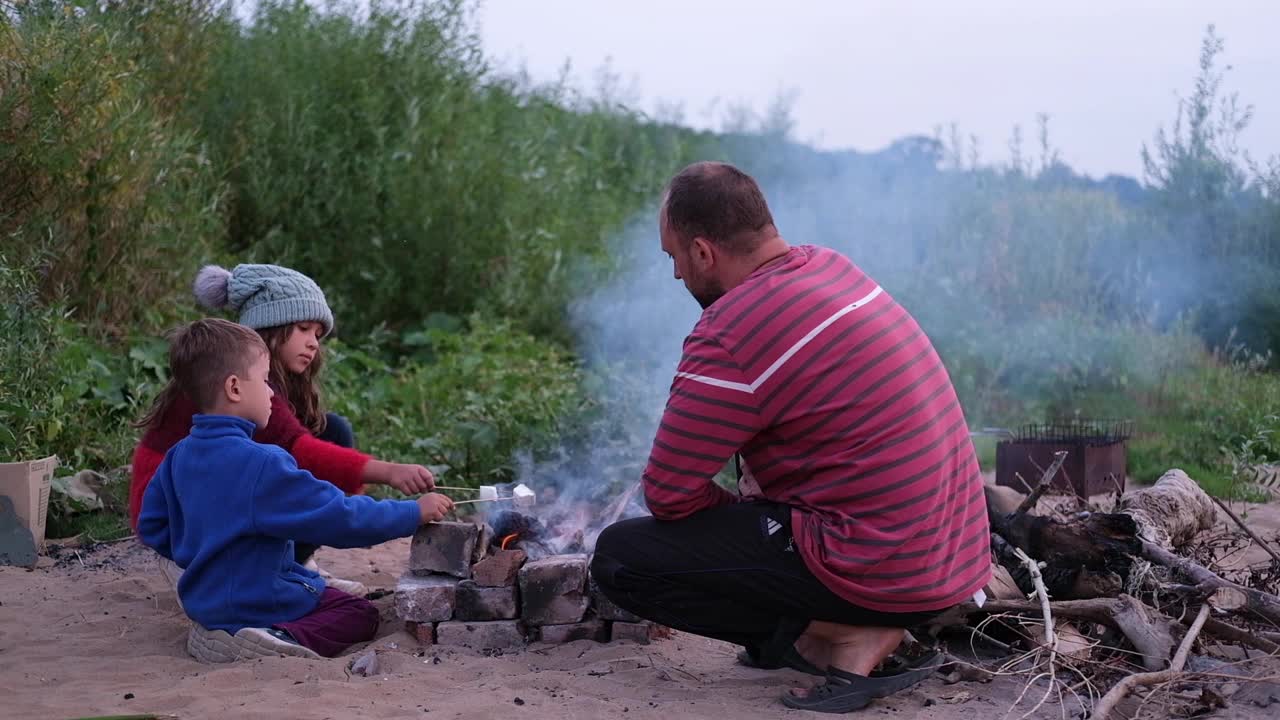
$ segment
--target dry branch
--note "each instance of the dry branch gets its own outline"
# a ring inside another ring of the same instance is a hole
[[[1210,609],[1209,604],[1201,605],[1200,610],[1178,649],[1169,668],[1163,671],[1143,673],[1125,677],[1107,692],[1095,707],[1091,716],[1097,720],[1108,720],[1116,706],[1133,688],[1166,682],[1176,679],[1184,667],[1191,648],[1207,620]]]
[[[1243,520],[1222,501],[1217,497],[1210,498],[1260,547],[1270,555],[1275,560],[1280,561],[1280,554],[1252,530],[1248,526]]]
[[[1068,453],[1064,451],[1057,451],[1054,455],[1055,459],[1043,474],[1040,482],[1021,503],[1016,509],[1014,513],[1026,513],[1034,508],[1040,498],[1051,486],[1053,477],[1061,467]]]
[[[1086,620],[1107,625],[1118,629],[1142,655],[1144,668],[1163,669],[1174,645],[1172,631],[1173,621],[1131,596],[1123,594],[1115,598],[1057,601],[1050,603],[1052,615],[1061,618]],[[1011,613],[1043,615],[1044,611],[1038,602],[1006,600],[989,600],[980,608],[971,603],[960,605],[939,616],[931,625],[938,628],[963,624],[969,615],[981,613],[988,614]]]
[[[1152,562],[1177,571],[1185,575],[1201,589],[1207,593],[1225,587],[1243,594],[1245,601],[1243,607],[1236,609],[1237,613],[1249,613],[1280,626],[1280,597],[1230,582],[1192,560],[1178,556],[1149,542],[1144,542],[1142,548],[1142,557]]]

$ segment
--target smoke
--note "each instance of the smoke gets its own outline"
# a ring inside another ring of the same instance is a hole
[[[518,480],[535,489],[540,497],[534,513],[558,536],[555,545],[571,544],[578,530],[583,548],[590,551],[599,532],[612,521],[647,514],[641,493],[633,491],[639,482],[681,352],[683,339],[696,323],[702,311],[680,281],[673,279],[671,260],[662,252],[657,231],[656,196],[652,205],[639,212],[610,242],[611,267],[604,269],[584,265],[577,269],[584,292],[567,310],[587,379],[587,391],[597,406],[576,437],[567,437],[552,457],[538,458],[522,452],[516,460]]]
[[[1199,357],[1199,340],[1185,333],[1171,331],[1169,319],[1203,291],[1207,273],[1219,267],[1189,253],[1161,252],[1167,242],[1145,188],[1119,177],[1096,182],[1056,165],[1032,175],[1007,168],[946,166],[942,145],[927,138],[908,138],[876,154],[822,152],[769,138],[738,136],[723,140],[725,155],[761,182],[781,235],[790,243],[829,246],[848,256],[917,317],[941,354],[972,424],[1012,425],[1070,412],[1081,389],[1116,391],[1162,378],[1169,369]],[[599,415],[551,459],[522,457],[519,478],[549,498],[538,510],[548,522],[582,526],[587,546],[611,517],[601,514],[640,478],[681,350],[681,343],[701,313],[660,249],[655,206],[648,207],[611,241],[611,271],[583,269],[582,295],[567,308]],[[620,518],[646,512],[638,495],[621,510]]]

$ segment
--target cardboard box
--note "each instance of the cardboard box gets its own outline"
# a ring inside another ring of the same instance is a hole
[[[9,463],[0,463],[0,495],[7,495],[13,502],[19,519],[30,530],[37,548],[41,547],[45,538],[46,524],[50,491],[53,474],[58,464],[57,456],[51,456],[43,459],[25,462]]]

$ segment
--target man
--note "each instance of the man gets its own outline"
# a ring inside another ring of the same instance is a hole
[[[742,663],[762,668],[791,667],[827,677],[823,686],[782,696],[789,707],[845,713],[923,678],[929,669],[869,676],[901,643],[906,629],[980,593],[990,576],[989,539],[979,467],[956,394],[938,356],[913,317],[849,260],[828,248],[789,245],[780,235],[754,179],[729,164],[704,162],[685,168],[669,183],[659,215],[661,243],[680,279],[705,311],[687,339],[642,482],[652,517],[627,520],[607,528],[598,539],[591,571],[604,592],[617,605],[669,627],[743,645]],[[739,495],[723,490],[713,479],[737,455]]]

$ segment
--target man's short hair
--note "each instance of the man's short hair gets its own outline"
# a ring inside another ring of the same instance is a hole
[[[776,233],[772,216],[760,187],[752,177],[730,164],[719,162],[699,162],[684,168],[670,182],[666,192],[663,211],[668,226],[682,242],[687,243],[700,235],[730,253],[743,254],[751,252],[767,237],[761,231],[768,230]]]
[[[217,318],[207,318],[195,321],[178,329],[171,334],[169,346],[169,366],[172,380],[195,404],[198,410],[205,413],[215,405],[227,377],[233,374],[243,375],[257,358],[268,352],[266,345],[257,332],[243,325]]]

